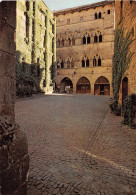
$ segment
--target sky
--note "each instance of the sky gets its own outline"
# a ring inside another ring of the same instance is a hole
[[[56,10],[55,11],[63,9],[75,7],[85,5],[94,3],[99,2],[104,0],[44,0],[44,1],[51,11],[52,11]]]

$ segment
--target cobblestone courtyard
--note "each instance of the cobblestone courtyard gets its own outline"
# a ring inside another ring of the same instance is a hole
[[[109,98],[105,97],[85,95],[47,95],[45,96],[38,96],[31,98],[17,100],[16,105],[16,120],[22,130],[25,131],[28,138],[30,158],[30,169],[28,187],[28,195],[53,195],[57,194],[74,195],[78,194],[83,195],[135,195],[136,193],[136,130],[132,130],[127,127],[121,125],[121,117],[117,117],[110,113],[108,105]]]

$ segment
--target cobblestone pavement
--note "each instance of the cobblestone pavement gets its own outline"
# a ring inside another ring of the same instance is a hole
[[[30,174],[28,184],[28,195],[62,195],[60,194],[70,195],[136,195],[136,130],[132,130],[125,126],[121,126],[121,117],[117,117],[110,113],[108,105],[109,98],[105,97],[86,95],[48,95],[44,96],[37,96],[33,98],[29,98],[17,100],[16,105],[16,120],[20,125],[21,129],[26,132],[29,142],[30,164]]]

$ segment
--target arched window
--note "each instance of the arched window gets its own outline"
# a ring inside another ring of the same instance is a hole
[[[89,67],[89,60],[87,56],[85,55],[82,60],[82,67]]]
[[[102,42],[102,35],[100,33],[99,38],[99,42]]]
[[[94,39],[94,43],[98,42],[98,38],[96,34],[95,33]]]
[[[121,3],[121,8],[123,8],[123,0],[121,0],[120,5]]]
[[[61,43],[62,47],[64,47],[64,40],[62,40]]]
[[[72,60],[71,64],[71,68],[74,68],[74,60]]]
[[[73,36],[72,41],[72,45],[75,45],[75,38]]]
[[[68,44],[71,45],[71,39],[69,37],[68,42]]]
[[[58,40],[58,45],[60,48],[60,40]]]
[[[93,62],[93,66],[96,66],[96,59],[94,55]]]
[[[68,59],[67,64],[67,68],[70,68],[70,61]]]
[[[88,36],[87,39],[87,43],[88,45],[91,41],[90,40],[90,36]]]
[[[97,13],[95,13],[95,19],[97,19]]]
[[[98,62],[98,66],[101,66],[101,59],[99,55]]]
[[[89,59],[87,57],[86,63],[86,67],[89,67]]]
[[[57,61],[57,68],[60,68],[60,63],[61,62]]]
[[[84,35],[83,40],[83,44],[86,44],[86,37]]]
[[[86,32],[83,37],[83,39],[82,43],[85,44],[89,44],[91,41],[90,34],[87,32]]]
[[[82,67],[85,67],[85,60],[83,58],[82,63]]]
[[[99,18],[101,18],[101,12],[99,12]]]
[[[63,59],[61,63],[61,68],[64,68],[64,64]]]

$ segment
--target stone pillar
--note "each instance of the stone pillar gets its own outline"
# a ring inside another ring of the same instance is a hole
[[[16,59],[15,55],[16,51],[15,35],[16,23],[16,1],[2,1],[0,4],[0,194],[5,195],[13,195],[11,194],[26,195],[26,184],[28,172],[29,163],[28,148],[27,141],[26,137],[24,133],[20,131],[19,126],[15,122],[14,105],[15,107],[15,69]]]
[[[94,85],[96,84],[92,83],[91,84],[91,95],[94,95]]]
[[[77,80],[73,79],[73,93],[76,94],[76,81]]]

